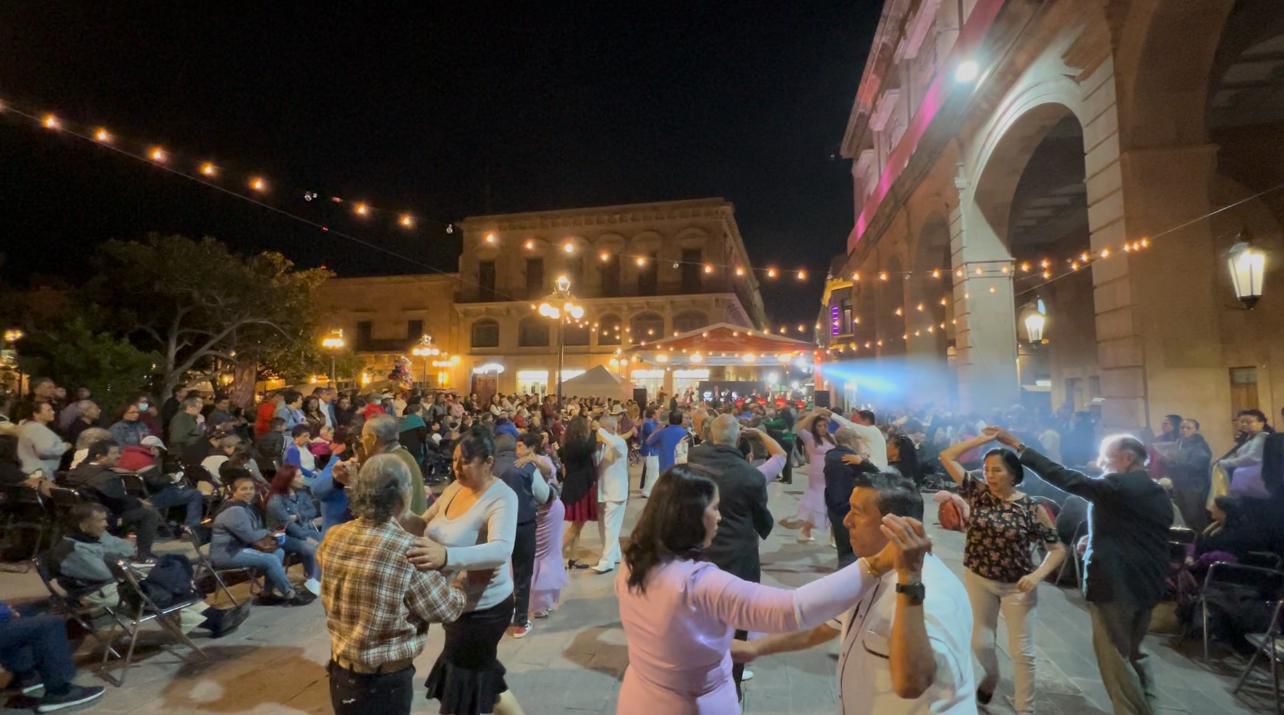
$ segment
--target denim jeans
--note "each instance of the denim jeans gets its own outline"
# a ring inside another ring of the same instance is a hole
[[[365,715],[372,713],[395,715],[409,714],[412,708],[415,686],[414,682],[415,668],[411,666],[391,673],[361,674],[354,673],[331,661],[328,666],[332,706],[336,715]]]
[[[283,545],[284,552],[299,555],[301,559],[308,578],[320,579],[320,570],[315,557],[316,546],[303,539],[287,536]]]
[[[60,693],[65,692],[75,672],[64,619],[57,616],[45,615],[30,617],[14,618],[0,625],[0,665],[17,676],[35,672],[39,674],[48,692]]]
[[[284,596],[293,593],[293,588],[285,572],[284,563],[285,550],[281,549],[268,553],[249,548],[245,548],[239,552],[230,556],[220,556],[215,562],[216,566],[222,568],[228,567],[237,568],[258,568],[266,573],[267,581],[266,593],[270,594],[275,589],[279,594]]]
[[[154,494],[148,499],[157,510],[163,513],[169,508],[182,505],[186,506],[186,512],[184,524],[189,527],[199,525],[202,518],[204,506],[204,500],[200,491],[196,489],[183,489],[173,486],[168,486]]]

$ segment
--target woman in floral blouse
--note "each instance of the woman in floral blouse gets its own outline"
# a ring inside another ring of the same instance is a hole
[[[1065,547],[1059,542],[1052,520],[1028,496],[1017,490],[1025,474],[1016,453],[997,447],[985,453],[982,474],[966,472],[958,461],[959,455],[993,441],[995,430],[986,428],[981,435],[953,445],[939,453],[941,463],[960,488],[958,493],[969,502],[971,513],[964,554],[965,583],[973,611],[972,647],[985,672],[976,692],[979,704],[989,703],[1000,678],[995,645],[998,614],[1002,612],[1009,635],[1009,652],[1013,659],[1016,712],[1022,715],[1034,712],[1035,650],[1033,641],[1038,584],[1057,569],[1065,557]],[[1033,546],[1042,542],[1046,555],[1036,569],[1032,557]]]

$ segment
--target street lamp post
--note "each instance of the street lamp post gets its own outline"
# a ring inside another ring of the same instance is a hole
[[[555,292],[544,300],[538,307],[539,314],[557,322],[557,348],[558,352],[556,384],[556,399],[560,406],[562,397],[562,380],[564,356],[564,325],[571,320],[580,320],[584,314],[584,308],[573,301],[570,278],[563,274],[555,280]]]
[[[11,346],[9,348],[15,351],[14,363],[18,378],[17,393],[21,396],[24,392],[24,376],[16,355],[16,343],[25,337],[25,333],[19,328],[9,328],[4,331],[3,336],[4,342]]]
[[[433,344],[431,336],[423,334],[419,340],[413,347],[411,351],[414,356],[422,358],[424,365],[424,376],[423,381],[425,389],[428,385],[429,367],[430,359],[440,354],[440,350]]]
[[[1231,275],[1233,288],[1237,298],[1246,310],[1251,310],[1262,296],[1266,261],[1265,253],[1252,245],[1250,237],[1245,230],[1241,235],[1242,240],[1234,245],[1228,253],[1228,265]]]
[[[336,358],[337,352],[343,349],[346,343],[344,338],[342,329],[334,329],[322,341],[322,347],[330,353],[331,357],[331,363],[330,380],[332,386],[337,386],[336,363]]]

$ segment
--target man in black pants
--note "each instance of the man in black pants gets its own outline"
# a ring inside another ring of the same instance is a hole
[[[856,430],[841,426],[833,435],[836,446],[826,453],[824,466],[825,498],[831,529],[837,552],[838,568],[843,568],[856,560],[844,520],[850,508],[850,496],[857,483],[859,473],[876,473],[880,470],[868,460],[864,441]]]
[[[544,437],[537,431],[523,432],[515,443],[505,434],[496,437],[496,472],[518,495],[518,520],[511,559],[514,583],[514,609],[511,634],[514,638],[522,638],[529,634],[532,627],[529,617],[529,600],[536,545],[536,504],[548,502],[550,492],[535,463],[524,459],[537,451]],[[508,459],[509,443],[516,459]],[[513,463],[520,460],[520,465]]]
[[[689,464],[709,470],[709,476],[718,486],[721,519],[711,545],[705,552],[705,558],[723,570],[744,580],[756,583],[760,581],[759,540],[768,537],[773,525],[773,518],[767,507],[766,479],[762,473],[748,462],[737,446],[740,438],[740,424],[733,415],[719,415],[710,425],[708,442],[692,448],[689,453]],[[744,667],[742,663],[733,666],[733,676],[739,696]],[[747,640],[747,633],[737,629],[735,639]]]
[[[35,705],[35,712],[44,713],[79,706],[101,698],[105,690],[102,686],[81,687],[71,682],[75,669],[66,634],[66,625],[63,619],[50,615],[22,617],[6,604],[0,603],[0,664],[13,675],[23,695],[34,695],[43,688],[44,692]]]
[[[154,560],[152,549],[159,527],[163,520],[159,512],[148,502],[127,493],[120,475],[112,470],[119,459],[121,451],[117,442],[109,439],[96,442],[89,447],[86,460],[67,475],[67,485],[80,490],[90,498],[106,507],[120,522],[122,526],[133,527],[136,533],[136,562],[148,562]]]

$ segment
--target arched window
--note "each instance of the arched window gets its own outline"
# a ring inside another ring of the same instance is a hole
[[[529,316],[519,321],[519,347],[545,347],[549,345],[549,324],[546,319],[536,316]]]
[[[622,321],[618,316],[612,315],[607,315],[600,318],[598,322],[598,345],[607,346],[611,346],[620,345],[623,329]]]
[[[674,317],[674,330],[681,333],[696,330],[703,327],[708,324],[707,316],[702,312],[698,311],[685,311]]]
[[[566,324],[563,328],[563,343],[568,346],[585,346],[589,345],[590,331],[587,323],[582,327],[575,324]]]
[[[652,312],[644,312],[633,317],[630,324],[632,341],[636,342],[657,340],[665,337],[664,318],[660,314]]]
[[[471,339],[470,343],[472,348],[491,348],[498,347],[499,343],[499,325],[497,321],[492,319],[482,319],[474,322],[471,329]]]

